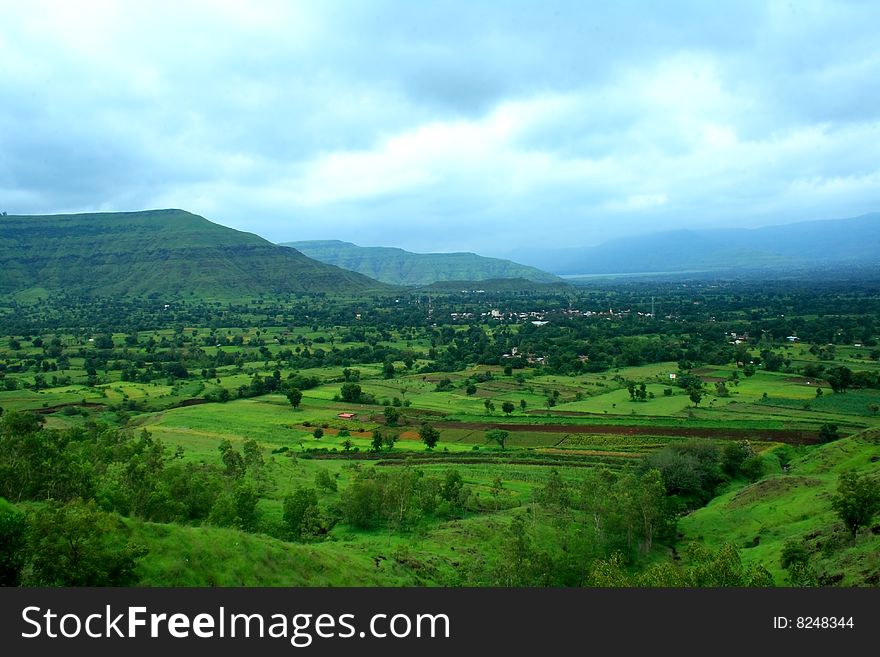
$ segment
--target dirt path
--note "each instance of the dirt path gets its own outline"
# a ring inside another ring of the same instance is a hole
[[[814,444],[819,442],[817,433],[813,431],[801,430],[717,428],[693,427],[667,427],[607,425],[538,424],[534,425],[468,422],[438,422],[434,426],[439,429],[460,429],[479,430],[500,429],[512,432],[529,432],[632,436],[689,437],[735,440],[759,440],[779,442],[797,445]]]

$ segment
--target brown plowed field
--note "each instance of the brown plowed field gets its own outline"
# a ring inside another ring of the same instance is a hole
[[[439,429],[456,429],[479,430],[501,429],[511,432],[544,432],[599,435],[690,437],[735,440],[757,440],[778,442],[799,445],[818,443],[818,434],[812,431],[802,430],[716,428],[694,427],[658,427],[646,426],[549,424],[533,425],[466,422],[438,422],[434,426]]]

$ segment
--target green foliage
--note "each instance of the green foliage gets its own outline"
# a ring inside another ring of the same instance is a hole
[[[401,413],[398,409],[392,406],[386,406],[383,413],[385,420],[387,426],[392,427],[397,426]]]
[[[28,584],[38,586],[130,586],[136,582],[135,565],[146,553],[145,547],[124,541],[125,532],[118,519],[97,509],[94,504],[73,501],[65,504],[50,502],[35,511],[28,524],[28,550],[31,556]]]
[[[679,498],[688,506],[700,506],[712,498],[718,485],[724,479],[721,470],[721,453],[717,445],[708,441],[693,440],[683,443],[669,445],[647,456],[641,466],[643,470],[654,469],[660,471],[667,493]]]
[[[424,422],[419,429],[419,437],[429,450],[433,450],[439,441],[440,436],[439,431],[426,422]]]
[[[874,515],[880,512],[880,481],[866,474],[862,475],[852,471],[840,473],[837,492],[832,498],[832,507],[852,535],[854,542],[860,529],[869,525]]]
[[[291,387],[287,389],[285,394],[290,404],[294,409],[298,408],[301,403],[302,397],[303,396],[302,391],[294,387]]]
[[[789,585],[796,587],[809,587],[818,585],[818,576],[810,564],[810,554],[802,541],[788,540],[783,547],[781,557],[781,565],[787,572]]]
[[[245,461],[241,454],[233,448],[232,443],[227,439],[223,439],[218,447],[221,454],[221,459],[224,465],[226,476],[235,479],[239,479],[244,476],[246,469]]]
[[[315,486],[322,491],[335,492],[337,491],[337,483],[326,468],[320,468],[315,474]]]
[[[819,439],[821,443],[827,443],[839,439],[838,427],[834,424],[826,423],[821,425],[819,432]]]
[[[378,428],[373,431],[371,442],[371,452],[377,452],[381,451],[383,444],[383,435]]]
[[[362,393],[361,385],[354,383],[344,383],[340,390],[341,399],[346,402],[353,403],[358,403],[361,401]]]
[[[755,452],[748,440],[730,442],[726,444],[722,450],[721,463],[722,469],[726,475],[732,478],[737,476],[740,472],[745,461],[750,457],[755,456]]]
[[[25,515],[0,497],[0,586],[7,587],[12,587],[20,585],[22,572],[27,560],[27,531],[28,527]]]
[[[501,449],[505,449],[505,444],[509,436],[509,432],[499,429],[493,429],[486,432],[486,437],[488,441],[495,442],[499,445]]]
[[[231,488],[216,497],[214,503],[207,520],[211,524],[222,527],[234,527],[247,531],[255,531],[259,525],[260,516],[257,507],[259,497],[255,487],[248,481],[238,481]]]
[[[634,575],[627,573],[622,555],[617,554],[607,559],[600,559],[593,563],[588,578],[589,585],[599,587],[672,587],[685,588],[708,587],[744,587],[751,588],[772,586],[772,575],[762,566],[744,566],[735,547],[727,544],[716,551],[694,544],[689,544],[686,549],[686,566],[677,566],[667,562],[653,565]]]
[[[311,540],[320,533],[322,528],[317,495],[315,490],[297,486],[293,492],[285,497],[283,503],[283,521],[286,534],[291,540],[298,541]]]

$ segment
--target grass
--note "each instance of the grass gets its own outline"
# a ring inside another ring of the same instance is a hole
[[[678,526],[684,541],[696,540],[713,547],[730,542],[743,549],[742,556],[745,563],[761,563],[772,573],[777,584],[786,584],[786,579],[780,561],[783,546],[788,540],[805,541],[814,552],[813,565],[820,572],[844,585],[860,582],[880,583],[880,536],[867,531],[854,546],[849,544],[849,537],[831,507],[831,497],[835,491],[839,474],[848,470],[877,474],[876,460],[880,458],[880,431],[870,430],[854,436],[808,450],[792,462],[787,473],[769,476],[753,484],[731,490],[681,520]]]

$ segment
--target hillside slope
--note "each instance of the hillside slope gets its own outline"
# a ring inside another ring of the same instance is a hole
[[[180,210],[153,210],[138,212],[0,217],[0,294],[18,293],[34,289],[100,296],[195,294],[214,297],[230,297],[260,293],[319,292],[355,292],[384,287],[365,276],[316,261],[293,249],[279,247],[257,236],[215,224],[199,216]]]
[[[418,286],[443,281],[480,281],[492,279],[513,279],[518,278],[541,283],[559,283],[559,278],[538,269],[507,260],[485,257],[472,253],[415,253],[392,247],[362,247],[342,240],[286,242],[281,245],[295,248],[312,258],[357,272],[383,282],[395,285]]]
[[[787,473],[768,476],[752,484],[721,495],[680,521],[679,528],[685,542],[696,540],[713,547],[730,542],[740,548],[744,563],[761,563],[771,572],[779,586],[788,583],[780,562],[783,546],[788,541],[802,542],[811,554],[811,565],[826,582],[846,586],[880,586],[880,518],[875,518],[873,528],[862,533],[853,546],[849,535],[831,507],[831,496],[837,491],[838,475],[849,470],[880,477],[880,430],[871,429],[850,437],[817,447],[805,448],[806,453],[792,461]]]

